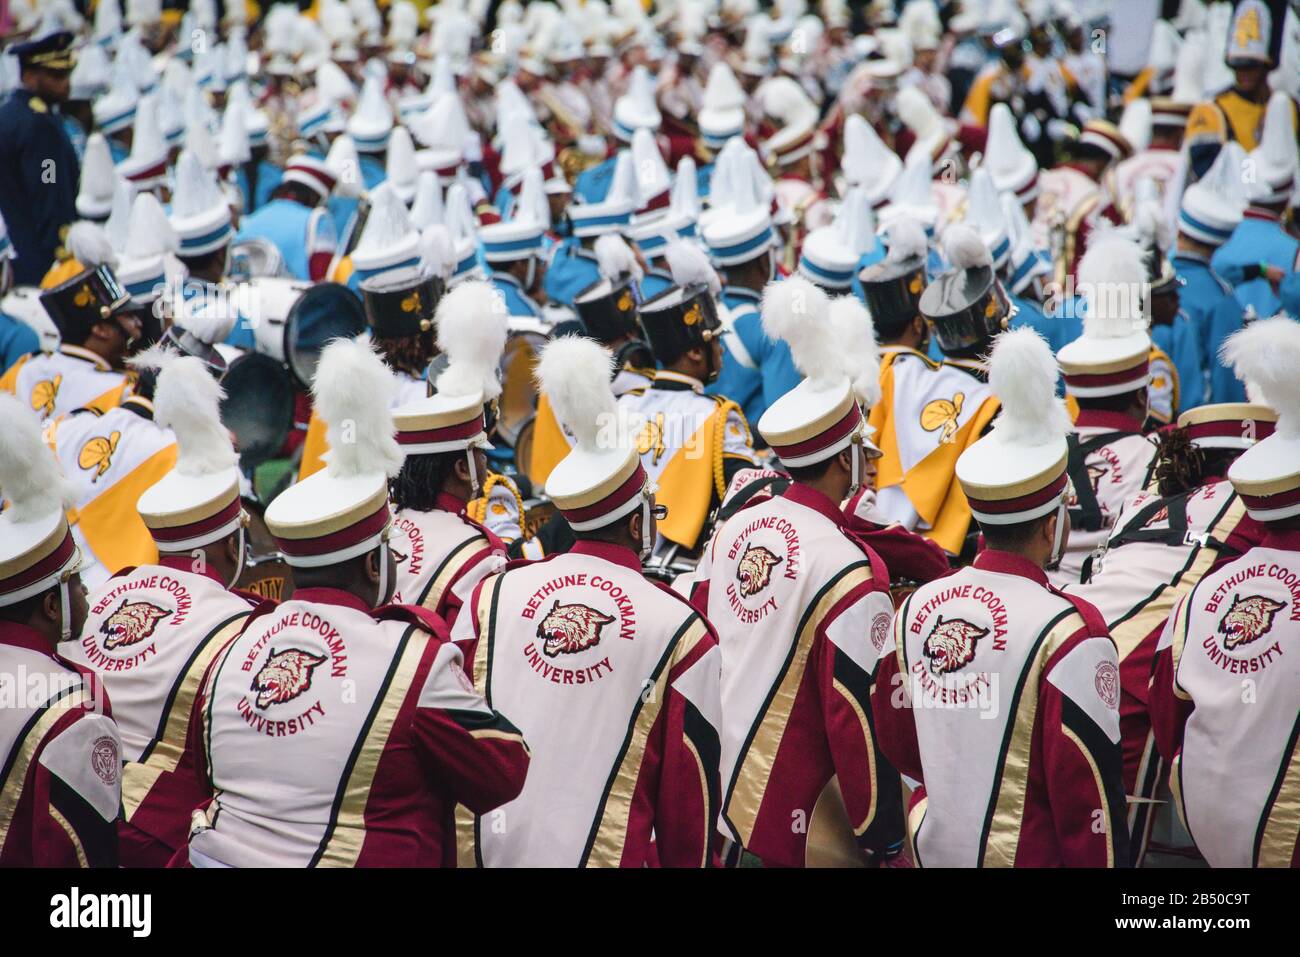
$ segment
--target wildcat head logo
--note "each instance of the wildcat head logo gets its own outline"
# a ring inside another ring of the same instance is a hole
[[[136,644],[152,635],[159,623],[174,612],[146,601],[125,601],[100,625],[99,632],[106,636],[104,647],[109,649]]]
[[[746,549],[738,565],[736,575],[740,594],[745,597],[752,597],[767,587],[771,579],[772,569],[785,559],[765,547],[751,544]]]
[[[1086,464],[1085,469],[1087,477],[1091,485],[1094,496],[1098,495],[1101,481],[1109,472],[1109,466],[1102,464]],[[1071,484],[1067,500],[1067,506],[1073,508],[1079,505],[1077,492],[1073,484]]]
[[[932,673],[940,675],[959,670],[973,659],[977,641],[989,634],[989,630],[961,619],[953,618],[945,620],[940,615],[923,645],[923,653],[929,660],[929,667]]]
[[[1218,626],[1217,631],[1225,636],[1224,647],[1230,649],[1256,641],[1271,629],[1275,615],[1285,607],[1284,603],[1262,596],[1250,596],[1242,597],[1234,595],[1233,601]]]
[[[560,604],[557,599],[550,611],[537,627],[537,638],[545,643],[543,649],[547,656],[554,657],[559,654],[573,654],[599,644],[603,627],[614,622],[616,618],[608,616],[580,603]]]
[[[299,696],[310,688],[312,675],[315,668],[326,662],[327,658],[299,649],[293,648],[278,652],[272,648],[266,662],[253,679],[251,689],[258,692],[256,703],[259,708],[265,708],[272,704],[284,703]]]

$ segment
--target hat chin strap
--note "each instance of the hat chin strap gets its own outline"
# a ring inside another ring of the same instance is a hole
[[[1062,550],[1064,534],[1064,528],[1067,512],[1067,490],[1063,491],[1058,506],[1056,514],[1057,519],[1053,542],[1052,551],[1047,566],[1048,570],[1054,570],[1059,567],[1062,557]]]
[[[238,535],[237,556],[235,569],[226,587],[229,589],[234,587],[239,580],[244,569],[246,556],[246,534],[244,525],[242,521],[237,531]]]
[[[385,603],[387,596],[389,580],[388,566],[389,546],[386,534],[381,540],[379,546],[379,571],[378,588],[375,606],[377,607]]]
[[[640,549],[640,558],[643,563],[652,556],[656,535],[656,531],[650,501],[652,496],[643,490],[641,507],[642,527]]]
[[[61,616],[60,631],[60,641],[69,641],[72,637],[72,630],[70,600],[70,590],[68,581],[61,579],[58,585],[60,598],[60,612]]]
[[[527,278],[524,284],[524,292],[530,296],[536,278],[537,260],[537,256],[530,256],[528,262]]]
[[[478,498],[481,493],[481,487],[474,453],[476,448],[470,445],[465,451],[471,487],[471,501]]]
[[[862,439],[862,434],[858,432],[853,435],[849,448],[852,452],[851,459],[851,484],[846,498],[850,498],[856,494],[861,487]]]

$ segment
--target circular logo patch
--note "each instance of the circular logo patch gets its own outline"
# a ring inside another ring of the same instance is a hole
[[[889,633],[891,619],[889,615],[882,612],[875,616],[871,625],[870,634],[871,641],[877,652],[882,650]]]
[[[92,746],[91,759],[91,768],[105,785],[111,786],[117,783],[120,767],[119,747],[117,741],[112,736],[104,735],[95,740]]]
[[[1108,708],[1114,709],[1118,707],[1120,692],[1119,672],[1116,665],[1109,661],[1103,661],[1097,665],[1094,679],[1096,691],[1103,702]]]

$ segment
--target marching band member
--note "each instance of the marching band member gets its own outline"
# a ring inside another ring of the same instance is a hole
[[[260,866],[431,866],[455,864],[451,812],[457,802],[483,814],[518,795],[529,757],[519,732],[468,687],[460,654],[437,615],[414,606],[387,606],[397,577],[389,541],[391,518],[387,485],[402,464],[389,410],[395,389],[391,373],[365,337],[332,342],[322,353],[313,387],[317,406],[328,425],[331,455],[325,469],[281,493],[265,511],[266,525],[294,571],[296,590],[292,599],[249,618],[241,633],[214,657],[194,704],[187,749],[205,800],[195,812],[189,839],[171,863],[201,867]]]
[[[1259,544],[1264,528],[1247,517],[1245,506],[1224,476],[1237,457],[1273,432],[1276,414],[1265,406],[1233,403],[1201,406],[1180,415],[1175,432],[1166,434],[1158,454],[1156,489],[1139,492],[1124,504],[1102,552],[1083,570],[1084,583],[1066,589],[1095,606],[1106,621],[1119,655],[1121,692],[1120,715],[1126,793],[1134,798],[1127,811],[1133,866],[1141,866],[1156,814],[1153,804],[1165,782],[1165,769],[1156,750],[1148,710],[1150,677],[1156,645],[1172,607],[1213,567]]]
[[[240,631],[258,599],[233,590],[244,563],[246,517],[241,506],[239,462],[219,416],[220,386],[199,358],[158,351],[146,358],[161,365],[154,394],[157,424],[176,436],[172,468],[139,497],[137,508],[157,547],[154,561],[124,566],[89,594],[87,623],[60,649],[68,660],[99,674],[112,699],[123,745],[123,815],[118,826],[123,867],[163,867],[186,839],[192,809],[201,802],[186,743],[190,714],[204,671],[216,653]]]
[[[40,301],[60,332],[61,342],[57,352],[33,354],[17,361],[0,379],[0,390],[19,396],[44,422],[84,407],[102,413],[120,404],[130,392],[130,383],[123,371],[125,360],[142,329],[139,319],[129,312],[130,297],[107,265],[100,265],[41,294]]]
[[[501,394],[496,372],[507,340],[506,315],[490,285],[479,281],[459,285],[439,301],[436,316],[438,346],[449,361],[436,380],[435,395],[396,407],[393,416],[405,460],[392,485],[395,513],[397,581],[393,602],[414,604],[434,612],[450,625],[479,582],[504,563],[505,545],[490,531],[467,515],[467,508],[487,492],[484,487],[490,476],[484,450],[490,448],[484,409]]]
[[[0,518],[0,670],[9,676],[27,673],[22,694],[0,711],[0,742],[4,743],[0,779],[0,867],[116,867],[117,859],[116,821],[121,801],[121,739],[102,688],[92,674],[58,655],[57,643],[79,634],[87,614],[86,593],[78,575],[79,557],[65,516],[64,485],[56,464],[41,440],[39,418],[23,400],[0,394],[0,486],[8,503]]]
[[[749,427],[737,405],[725,397],[704,395],[704,387],[717,376],[721,364],[720,327],[714,298],[720,286],[717,277],[701,250],[680,241],[671,244],[666,254],[676,285],[640,306],[640,319],[655,360],[660,366],[647,390],[626,392],[618,401],[631,420],[644,467],[659,488],[659,498],[668,508],[668,517],[659,523],[658,532],[669,548],[691,551],[701,544],[708,514],[721,498],[734,472],[755,462]]]
[[[287,163],[280,180],[266,202],[241,219],[237,240],[260,238],[273,242],[284,258],[286,270],[296,279],[319,281],[324,279],[335,253],[336,239],[334,224],[325,205],[337,180],[323,160],[304,154],[295,154]]]
[[[989,377],[1003,409],[991,433],[963,452],[955,467],[988,546],[967,567],[917,589],[895,614],[892,632],[871,633],[878,659],[871,668],[871,713],[882,751],[912,788],[907,825],[915,862],[923,866],[1124,866],[1128,860],[1118,707],[1120,688],[1115,647],[1097,610],[1052,588],[1042,568],[1056,560],[1070,535],[1066,502],[1069,416],[1055,394],[1057,371],[1047,344],[1030,329],[1007,331],[994,342]]]
[[[1174,607],[1159,639],[1151,680],[1150,711],[1157,747],[1170,766],[1170,782],[1177,808],[1200,852],[1212,867],[1295,867],[1300,859],[1300,840],[1292,813],[1297,785],[1289,770],[1295,764],[1297,700],[1300,696],[1300,672],[1293,663],[1300,618],[1300,545],[1296,522],[1300,511],[1300,401],[1294,369],[1300,360],[1300,326],[1281,317],[1255,322],[1225,342],[1225,357],[1243,379],[1255,386],[1279,414],[1275,431],[1233,461],[1226,475],[1252,519],[1266,528],[1262,542],[1204,576]]]
[[[505,302],[508,315],[517,320],[541,320],[542,312],[538,297],[544,303],[545,261],[545,233],[550,224],[549,212],[540,168],[533,166],[524,173],[522,185],[510,219],[483,226],[479,232],[484,258],[492,271],[490,279]]]
[[[764,293],[763,319],[767,335],[786,341],[805,380],[769,408],[758,426],[793,481],[781,494],[735,513],[713,538],[701,566],[708,574],[692,598],[717,629],[722,657],[722,829],[737,857],[743,852],[768,865],[863,864],[865,850],[878,861],[901,849],[902,822],[897,773],[880,757],[868,709],[871,636],[886,633],[892,608],[884,562],[848,531],[840,503],[859,489],[875,452],[854,386],[863,369],[851,370],[832,327],[828,297],[806,280],[797,277],[769,285]]]
[[[1066,393],[1079,407],[1070,439],[1069,471],[1072,488],[1068,503],[1072,530],[1069,543],[1060,555],[1060,564],[1048,570],[1052,581],[1059,587],[1079,582],[1085,558],[1104,542],[1123,503],[1149,484],[1157,446],[1144,433],[1148,409],[1152,344],[1143,310],[1142,291],[1147,279],[1142,250],[1136,243],[1116,237],[1106,237],[1093,244],[1079,265],[1079,285],[1087,304],[1082,336],[1060,349],[1057,356],[1063,375]]]
[[[656,502],[653,484],[627,434],[620,434],[619,412],[609,384],[614,371],[609,353],[591,340],[563,336],[544,347],[537,370],[542,389],[551,396],[558,418],[575,437],[574,450],[550,473],[545,488],[578,539],[567,553],[512,566],[483,580],[455,626],[453,637],[469,659],[476,690],[512,716],[536,753],[519,798],[460,830],[462,858],[484,866],[706,866],[714,861],[718,790],[719,661],[713,629],[685,600],[642,576],[640,567],[655,541]]]
[[[565,215],[572,233],[553,248],[546,270],[544,285],[548,301],[572,306],[575,297],[596,282],[601,276],[595,246],[603,236],[615,234],[629,224],[637,205],[636,176],[630,151],[624,150],[618,155],[613,179],[604,200],[597,203],[575,202],[569,204]]]

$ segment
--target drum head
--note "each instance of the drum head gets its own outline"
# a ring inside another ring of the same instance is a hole
[[[284,362],[285,328],[287,319],[298,299],[312,287],[310,283],[290,278],[262,278],[254,280],[248,284],[252,292],[249,298],[252,304],[248,317],[253,329],[256,350]]]
[[[261,463],[279,454],[293,425],[295,389],[283,365],[260,353],[248,353],[232,363],[222,381],[226,396],[221,403],[221,417],[223,422],[235,435],[239,450],[241,468],[249,473]]]
[[[354,338],[366,329],[365,316],[361,298],[346,286],[336,283],[321,283],[310,288],[294,303],[285,323],[284,355],[290,369],[302,387],[310,387],[321,351],[328,342],[337,338]]]
[[[277,277],[286,275],[285,264],[281,253],[275,244],[265,238],[254,238],[237,241],[231,245],[229,276],[238,281],[246,281],[264,277]]]

